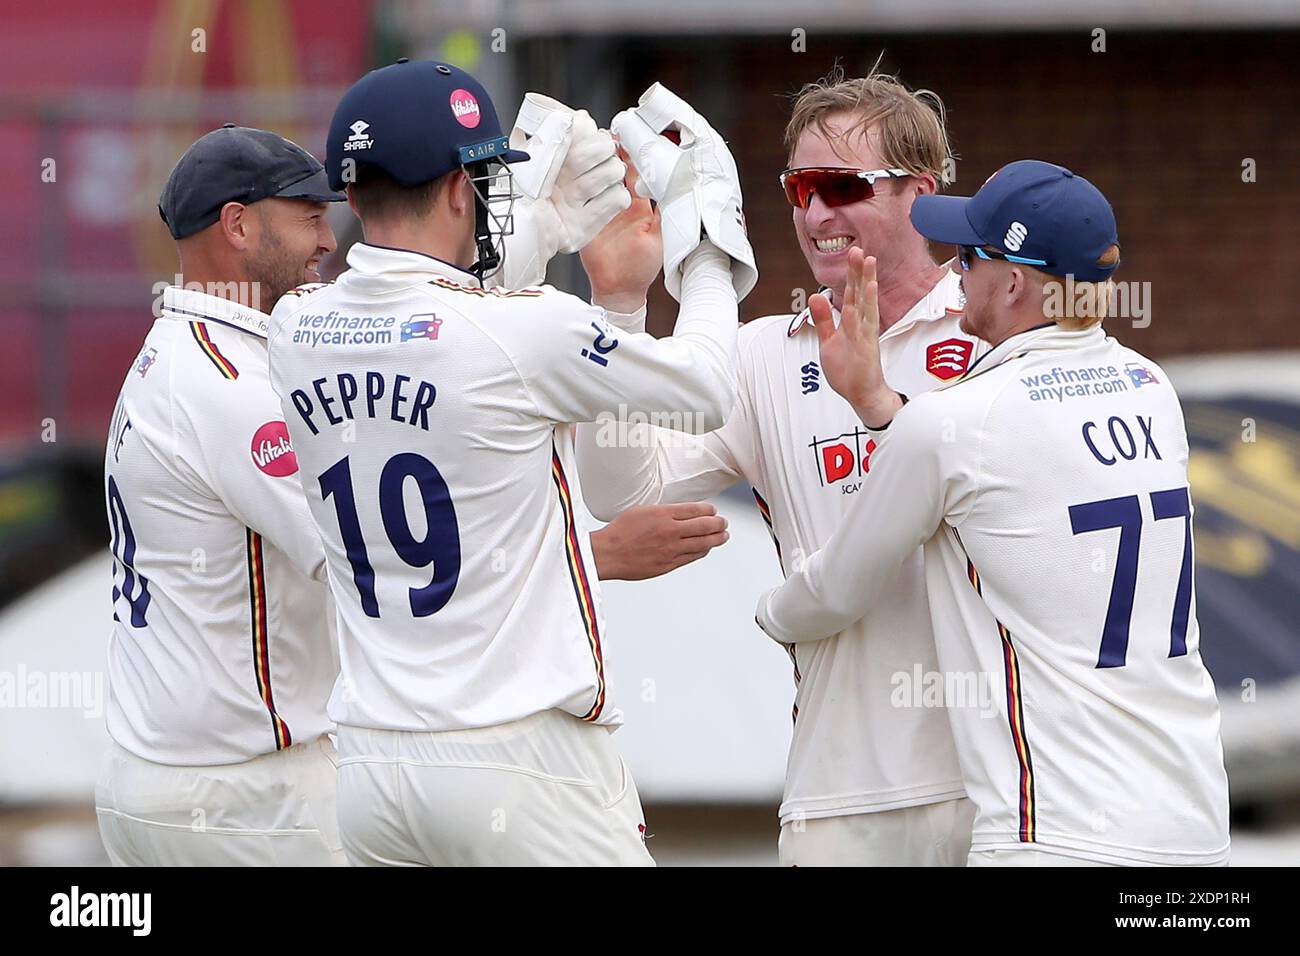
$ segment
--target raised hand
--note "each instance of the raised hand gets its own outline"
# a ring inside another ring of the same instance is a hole
[[[818,334],[822,369],[831,387],[851,404],[864,424],[875,429],[887,425],[902,406],[902,399],[886,382],[880,358],[878,288],[875,257],[865,257],[860,249],[854,248],[849,251],[848,273],[839,326],[835,326],[831,302],[826,295],[819,293],[809,299],[810,312]]]
[[[645,301],[647,292],[661,270],[663,258],[663,244],[659,211],[651,201],[640,196],[637,190],[637,174],[634,166],[628,161],[624,185],[631,197],[631,204],[604,227],[595,238],[580,250],[580,256],[592,287],[592,301],[612,311],[623,313],[635,312]],[[618,156],[626,162],[626,155],[620,147]]]

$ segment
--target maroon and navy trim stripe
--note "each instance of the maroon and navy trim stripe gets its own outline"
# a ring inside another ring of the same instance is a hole
[[[995,618],[1002,647],[1008,718],[1013,746],[1019,767],[1018,792],[1019,840],[1028,843],[1036,842],[1036,795],[1031,751],[1025,724],[1020,666],[1012,635],[1006,627]],[[982,597],[982,588],[979,573],[967,555],[967,568],[968,578],[978,594]]]
[[[768,529],[771,536],[777,552],[778,558],[784,568],[781,545],[778,538],[775,533],[773,521],[769,505],[755,488],[751,488],[755,500],[761,515]]]
[[[552,477],[558,493],[565,524],[566,557],[575,595],[578,602],[595,668],[597,684],[595,699],[590,709],[582,716],[583,720],[596,721],[602,713],[606,698],[606,688],[602,645],[593,592],[580,549],[569,485],[557,450],[553,448]]]
[[[767,527],[775,546],[779,561],[784,569],[781,545],[776,535],[769,505],[756,488],[750,487],[761,515]],[[796,654],[795,645],[785,645],[792,662],[796,691],[802,678]],[[797,720],[798,712],[798,707],[796,702],[792,707],[792,720]]]
[[[785,645],[792,662],[793,668],[794,679],[796,687],[796,697],[802,677],[796,654],[796,644]],[[792,704],[792,722],[797,721],[799,711],[797,701]]]
[[[246,528],[246,541],[250,594],[251,627],[253,642],[253,661],[258,693],[270,716],[277,751],[292,746],[292,739],[288,726],[276,711],[272,691],[271,670],[269,650],[269,636],[263,541],[261,535]]]
[[[205,322],[191,321],[189,324],[194,338],[207,357],[228,380],[234,380],[238,378],[238,371],[232,363],[224,357],[210,337]]]

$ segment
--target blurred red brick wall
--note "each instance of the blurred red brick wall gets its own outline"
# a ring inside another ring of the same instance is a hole
[[[775,180],[785,161],[780,138],[790,110],[786,94],[826,73],[837,59],[851,75],[864,72],[884,49],[884,67],[910,84],[938,91],[949,108],[949,129],[959,160],[953,193],[970,194],[998,167],[1017,158],[1040,158],[1067,165],[1099,185],[1116,208],[1125,262],[1117,278],[1151,283],[1151,325],[1139,330],[1126,321],[1107,326],[1125,343],[1156,356],[1195,351],[1300,348],[1300,33],[1108,33],[1105,53],[1094,53],[1089,31],[1069,35],[935,36],[868,37],[808,35],[806,53],[791,53],[789,37],[644,41],[626,46],[629,81],[623,97],[628,101],[658,78],[697,104],[730,139],[742,172],[747,218],[759,259],[761,283],[741,307],[745,318],[791,310],[792,289],[813,284],[791,232],[789,212]],[[653,309],[658,331],[667,331],[676,310],[660,289]],[[1242,162],[1249,157],[1257,163],[1257,182],[1242,182]]]

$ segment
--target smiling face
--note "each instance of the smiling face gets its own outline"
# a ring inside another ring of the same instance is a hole
[[[867,256],[875,256],[883,282],[893,266],[925,250],[925,243],[909,222],[911,204],[920,191],[933,192],[933,184],[916,177],[877,180],[872,198],[832,208],[814,193],[807,209],[793,208],[793,223],[798,241],[817,282],[834,290],[837,303],[841,300],[847,276],[848,250],[853,247],[861,248]],[[812,166],[871,170],[882,169],[891,165],[881,157],[874,127],[864,133],[846,133],[852,125],[852,116],[834,113],[826,118],[829,139],[813,123],[800,134],[789,162],[791,168]]]
[[[335,236],[325,217],[327,203],[308,200],[270,198],[253,205],[257,212],[258,234],[248,256],[247,269],[251,278],[260,283],[260,302],[267,312],[284,293],[302,284],[321,281],[319,270],[321,259],[337,247]]]

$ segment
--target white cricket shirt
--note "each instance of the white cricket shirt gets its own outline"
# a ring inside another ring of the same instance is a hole
[[[603,310],[550,287],[511,291],[481,289],[471,274],[423,254],[359,243],[348,254],[349,269],[333,284],[286,295],[273,310],[270,338],[271,378],[282,403],[312,514],[324,542],[330,583],[338,610],[341,674],[329,712],[342,725],[413,731],[448,731],[498,725],[554,708],[600,724],[618,724],[621,713],[607,697],[607,650],[600,596],[568,424],[620,411],[689,411],[698,428],[718,427],[735,400],[736,305],[725,256],[705,244],[694,254],[675,338],[662,341],[613,329]]]
[[[771,532],[783,571],[788,574],[843,524],[873,463],[875,443],[849,404],[833,391],[822,376],[817,333],[806,312],[771,316],[747,322],[740,332],[739,400],[723,428],[696,438],[638,425],[617,436],[608,425],[579,428],[580,462],[589,504],[597,517],[609,518],[630,505],[709,498],[739,480],[746,481]],[[900,684],[937,669],[920,547],[893,562],[888,584],[861,621],[845,621],[840,633],[825,641],[790,649],[796,683],[795,718],[781,813],[782,821],[887,810],[962,797],[963,789],[947,718],[942,707],[896,707]],[[947,271],[930,292],[880,337],[882,364],[890,385],[915,396],[958,377],[987,346],[959,330],[961,299],[957,276]]]
[[[798,642],[836,633],[890,592],[894,567],[922,545],[942,673],[969,698],[949,709],[967,789],[977,808],[972,850],[1039,846],[1102,862],[1213,865],[1227,860],[1228,798],[1214,685],[1200,657],[1193,582],[1192,512],[1187,475],[1188,443],[1179,400],[1160,367],[1095,328],[1075,333],[1049,326],[1010,337],[952,386],[913,399],[883,433],[859,502],[824,548],[760,603],[759,622],[777,640]]]
[[[240,762],[320,736],[332,729],[324,708],[337,673],[337,655],[329,627],[322,549],[301,490],[293,448],[268,377],[265,314],[210,295],[173,287],[164,290],[161,311],[123,384],[112,420],[105,459],[105,478],[113,568],[114,618],[108,656],[110,693],[106,716],[109,733],[118,744],[141,758],[167,765],[210,765]]]

